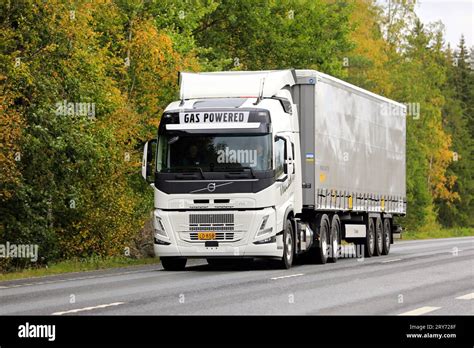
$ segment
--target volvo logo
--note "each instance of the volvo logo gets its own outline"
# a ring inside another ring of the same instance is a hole
[[[191,193],[195,193],[205,191],[207,190],[209,192],[214,192],[216,189],[217,188],[235,183],[233,182],[228,182],[216,184],[214,181],[213,183],[209,183],[208,185],[203,188],[191,191],[189,192]]]

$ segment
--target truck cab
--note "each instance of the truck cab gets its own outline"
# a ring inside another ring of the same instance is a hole
[[[299,128],[297,108],[292,99],[291,88],[297,80],[293,70],[277,71],[202,73],[180,73],[180,99],[168,105],[161,118],[157,138],[145,144],[141,175],[152,185],[154,192],[154,208],[153,217],[155,254],[159,256],[165,269],[174,270],[184,269],[187,258],[206,258],[211,263],[226,259],[264,257],[276,259],[283,268],[291,268],[296,246],[294,217],[302,211],[301,180],[300,152]]]

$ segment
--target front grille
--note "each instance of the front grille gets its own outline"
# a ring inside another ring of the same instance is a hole
[[[216,234],[215,241],[228,242],[235,242],[241,240],[245,234],[245,226],[239,223],[236,223],[234,215],[235,214],[227,213],[198,214],[194,213],[188,216],[186,223],[180,226],[180,239],[189,242],[202,243],[206,241],[198,239],[198,232],[213,232]]]
[[[192,224],[223,224],[234,223],[234,214],[190,214],[189,217],[189,223]]]
[[[189,231],[219,231],[223,232],[228,231],[234,231],[234,214],[189,214]]]
[[[232,241],[234,238],[234,233],[232,232],[228,233],[230,232],[224,233],[226,232],[217,232],[216,234],[216,238],[213,240],[228,241]],[[197,241],[198,239],[198,233],[196,232],[190,232],[189,235],[191,241]]]

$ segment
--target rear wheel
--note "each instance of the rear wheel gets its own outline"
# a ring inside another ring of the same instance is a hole
[[[384,240],[383,242],[383,225],[381,217],[377,217],[375,220],[375,242],[374,255],[379,257],[382,253]]]
[[[161,257],[160,260],[164,269],[168,271],[181,271],[185,269],[186,264],[187,260],[186,258],[176,257]]]
[[[366,237],[364,243],[364,247],[365,257],[371,257],[374,255],[375,247],[375,226],[374,221],[371,217],[370,219],[369,217],[368,222]]]
[[[382,255],[388,255],[390,250],[391,240],[391,223],[389,218],[385,218],[383,222],[383,244]]]
[[[325,264],[328,259],[328,248],[330,244],[330,224],[329,219],[327,214],[323,214],[316,219],[315,228],[315,233],[318,238],[316,242],[316,246],[308,251],[308,255],[311,261],[321,264]]]
[[[294,249],[293,228],[292,224],[290,220],[286,220],[285,227],[283,234],[283,256],[279,262],[279,266],[284,269],[288,269],[292,266],[294,255]]]
[[[340,248],[341,232],[341,226],[339,216],[336,214],[334,214],[331,220],[331,224],[330,239],[329,237],[330,242],[330,246],[329,248],[331,252],[328,258],[329,262],[335,263],[339,257]]]

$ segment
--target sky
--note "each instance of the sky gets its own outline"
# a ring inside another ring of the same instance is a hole
[[[450,43],[451,47],[454,48],[458,45],[461,35],[464,34],[467,47],[470,47],[474,46],[474,0],[419,0],[415,8],[416,13],[423,23],[427,23],[441,20],[445,26],[445,37],[446,43]]]

